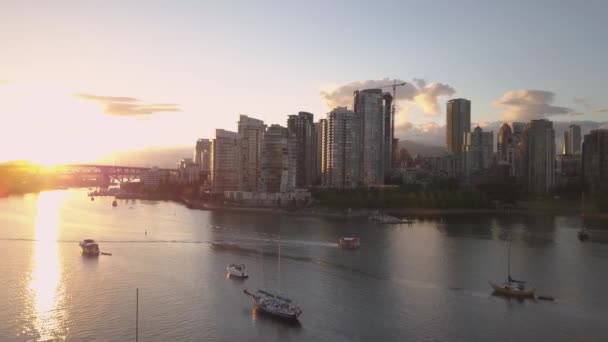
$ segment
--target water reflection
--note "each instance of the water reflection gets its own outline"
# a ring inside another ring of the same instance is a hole
[[[63,308],[64,300],[64,290],[61,284],[62,272],[57,243],[60,206],[65,196],[65,192],[58,191],[40,193],[37,204],[37,214],[35,224],[36,234],[32,270],[29,287],[30,291],[30,315],[35,332],[40,340],[52,340],[65,338],[64,324],[66,320]]]

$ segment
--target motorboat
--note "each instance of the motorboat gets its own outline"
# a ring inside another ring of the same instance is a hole
[[[338,243],[340,247],[350,249],[356,249],[360,247],[360,238],[356,237],[340,237]]]
[[[377,211],[368,216],[368,219],[373,221],[377,221],[381,223],[390,224],[397,224],[402,222],[399,218]]]
[[[82,241],[79,244],[82,250],[82,254],[84,255],[91,256],[98,256],[100,253],[99,247],[97,243],[94,240],[90,239],[86,239]]]
[[[255,293],[251,293],[246,289],[242,291],[251,297],[255,308],[266,314],[279,318],[290,320],[297,320],[302,313],[302,311],[300,307],[292,302],[289,298],[284,297],[271,293],[267,291],[259,290]]]
[[[250,276],[246,273],[246,269],[244,264],[231,264],[226,267],[226,269],[230,277],[244,278],[248,278]]]
[[[112,207],[117,207],[117,205],[118,205],[116,200],[113,200],[112,205]]]

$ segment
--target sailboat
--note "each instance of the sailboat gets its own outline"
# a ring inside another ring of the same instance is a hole
[[[578,239],[581,241],[585,241],[589,239],[589,234],[587,230],[584,225],[584,214],[585,200],[584,193],[583,191],[582,198],[582,215],[581,213],[582,219],[582,227],[577,233]]]
[[[297,320],[302,313],[302,309],[288,298],[265,290],[258,290],[257,292],[253,293],[246,289],[242,291],[251,297],[253,302],[254,307],[262,312],[275,317],[290,320]],[[278,266],[279,288],[280,291],[280,238],[279,236],[278,253]]]
[[[489,281],[490,286],[494,289],[495,293],[511,297],[517,297],[522,298],[529,297],[533,297],[535,292],[535,288],[528,288],[525,281],[518,280],[511,278],[511,237],[509,233],[508,256],[508,276],[506,281],[501,284],[499,284]]]

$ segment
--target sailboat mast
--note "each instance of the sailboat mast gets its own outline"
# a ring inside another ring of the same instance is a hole
[[[509,236],[508,253],[508,278],[509,282],[511,278],[510,274],[511,260],[511,244],[512,240],[511,235],[509,232]]]
[[[279,292],[281,289],[281,272],[280,267],[281,261],[280,256],[281,258],[281,248],[280,235],[279,233],[278,246],[278,282]]]

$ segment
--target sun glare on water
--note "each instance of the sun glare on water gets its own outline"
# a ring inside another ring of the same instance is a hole
[[[29,288],[30,292],[30,308],[29,316],[35,333],[40,341],[63,339],[65,335],[65,328],[66,314],[64,308],[64,289],[62,283],[62,268],[59,256],[57,243],[58,233],[58,227],[60,220],[59,210],[65,196],[65,192],[58,191],[54,192],[44,192],[39,195],[37,206],[38,211],[35,222],[36,230],[34,252]]]

